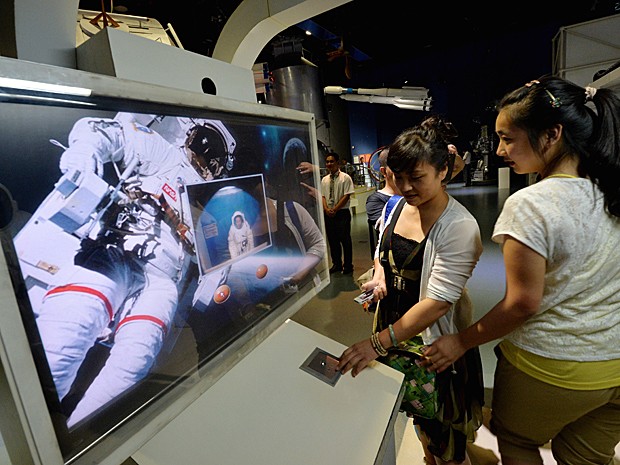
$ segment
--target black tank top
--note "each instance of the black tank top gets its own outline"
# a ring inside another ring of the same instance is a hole
[[[423,261],[424,250],[426,243],[426,238],[421,242],[406,238],[394,233],[394,228],[406,202],[402,199],[395,208],[394,214],[383,235],[380,251],[381,264],[384,268],[388,292],[386,297],[381,301],[380,308],[382,328],[392,324],[399,319],[414,305],[419,302],[420,284],[420,277]]]

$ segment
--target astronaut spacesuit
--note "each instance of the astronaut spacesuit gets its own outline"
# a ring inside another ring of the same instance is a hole
[[[192,259],[194,242],[189,233],[189,213],[182,203],[181,192],[185,183],[204,182],[205,169],[200,175],[195,165],[202,166],[193,151],[173,145],[151,129],[136,122],[128,114],[119,114],[115,119],[88,117],[77,120],[69,135],[69,146],[60,159],[60,171],[94,171],[101,177],[103,165],[109,162],[137,166],[125,184],[124,206],[114,205],[99,222],[101,230],[84,238],[75,257],[72,278],[66,285],[56,286],[47,292],[37,313],[37,324],[60,400],[68,393],[87,352],[102,334],[111,333],[113,344],[105,365],[86,391],[69,418],[68,427],[73,425],[145,377],[155,361],[174,317],[178,301],[178,286]]]
[[[244,215],[241,211],[235,211],[231,219],[231,225],[228,236],[228,246],[231,258],[237,257],[251,250],[254,246],[254,238],[252,230]]]

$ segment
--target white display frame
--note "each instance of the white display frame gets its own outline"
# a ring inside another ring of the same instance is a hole
[[[38,375],[4,255],[0,252],[0,299],[2,310],[0,314],[0,398],[4,413],[0,419],[0,428],[6,449],[13,465],[28,464],[63,465],[68,464],[82,465],[94,463],[109,465],[122,463],[179,414],[314,296],[329,284],[326,256],[317,268],[320,277],[319,284],[294,294],[272,315],[261,320],[199,369],[195,376],[190,377],[136,414],[133,418],[102,437],[84,453],[68,461],[63,458]],[[317,144],[314,115],[300,111],[265,105],[253,104],[69,69],[0,57],[0,79],[18,80],[38,86],[44,84],[67,86],[88,90],[91,95],[158,103],[194,109],[206,109],[240,115],[248,115],[298,123],[307,126],[310,139],[309,151],[313,163],[318,166]],[[318,218],[320,228],[324,232],[322,214]],[[320,181],[316,172],[313,183],[318,186]],[[8,86],[6,80],[0,88]]]

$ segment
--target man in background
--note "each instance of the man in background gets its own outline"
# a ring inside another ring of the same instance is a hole
[[[352,254],[351,223],[350,198],[354,191],[354,185],[351,176],[339,170],[339,154],[332,152],[326,155],[325,165],[329,173],[321,179],[321,189],[326,231],[332,263],[329,273],[338,273],[349,274],[353,273]]]

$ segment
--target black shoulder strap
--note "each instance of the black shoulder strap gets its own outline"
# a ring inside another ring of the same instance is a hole
[[[406,202],[402,201],[397,203],[396,208],[389,224],[387,224],[383,234],[381,245],[379,258],[386,273],[391,272],[392,274],[401,275],[409,279],[414,279],[414,276],[411,276],[411,272],[405,269],[407,265],[425,245],[427,237],[426,237],[419,243],[416,246],[404,262],[401,270],[396,269],[392,255],[391,241],[396,222]]]

